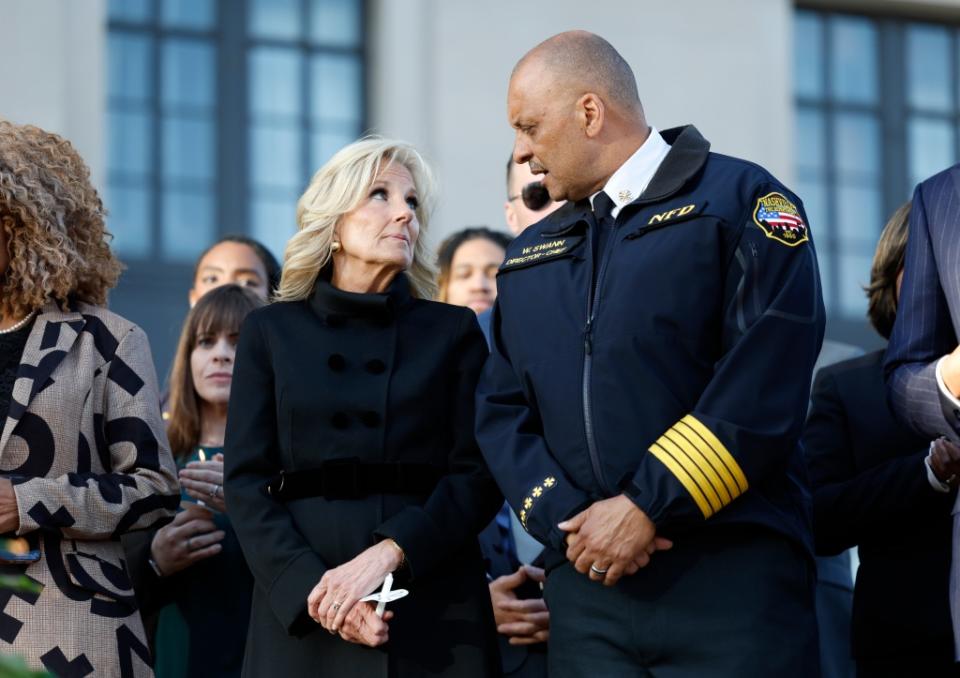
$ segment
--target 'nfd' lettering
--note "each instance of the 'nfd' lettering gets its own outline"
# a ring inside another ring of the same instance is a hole
[[[673,219],[684,216],[692,212],[696,208],[695,204],[691,204],[678,208],[677,208],[652,216],[648,222],[648,225],[660,223]]]

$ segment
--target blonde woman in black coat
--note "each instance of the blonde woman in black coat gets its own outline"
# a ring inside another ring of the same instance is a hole
[[[487,347],[471,310],[432,302],[434,273],[423,238],[432,191],[429,170],[415,149],[405,144],[370,137],[346,147],[316,174],[298,205],[299,232],[288,243],[277,302],[250,315],[241,332],[226,434],[226,493],[235,529],[257,582],[244,667],[246,676],[488,676],[500,674],[494,624],[476,535],[494,515],[502,499],[483,462],[473,436],[473,393]],[[410,595],[388,605],[382,618],[363,596],[379,591],[390,573]]]

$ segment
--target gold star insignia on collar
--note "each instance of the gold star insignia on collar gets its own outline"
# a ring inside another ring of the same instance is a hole
[[[618,194],[618,199],[622,202],[629,202],[632,198],[632,192],[629,190],[621,190]]]

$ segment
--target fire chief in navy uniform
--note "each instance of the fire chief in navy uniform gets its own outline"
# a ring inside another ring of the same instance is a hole
[[[498,301],[492,317],[492,350],[478,388],[477,437],[490,467],[525,529],[547,546],[546,600],[551,614],[550,676],[818,676],[809,503],[799,442],[806,411],[812,369],[822,341],[824,318],[815,254],[800,200],[765,170],[754,164],[709,152],[709,143],[691,126],[659,132],[647,125],[631,68],[608,42],[584,31],[556,35],[527,53],[513,71],[508,92],[508,117],[515,130],[514,158],[541,176],[552,198],[570,202],[516,238],[498,275]]]

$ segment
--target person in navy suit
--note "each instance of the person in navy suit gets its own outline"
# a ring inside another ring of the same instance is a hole
[[[960,163],[929,178],[917,186],[913,195],[899,309],[884,361],[884,370],[888,394],[894,413],[915,431],[929,438],[944,435],[960,441],[960,348],[957,343],[960,324],[960,217]],[[955,519],[949,596],[954,632],[955,657],[960,649],[960,528]],[[953,512],[956,517],[958,508],[955,504]]]
[[[812,407],[803,438],[813,496],[815,545],[818,555],[834,555],[858,545],[861,563],[856,577],[851,628],[851,643],[858,678],[877,676],[958,676],[953,660],[947,589],[951,539],[950,508],[955,494],[928,465],[929,438],[915,432],[896,419],[884,396],[882,364],[884,350],[880,350],[826,367],[816,376]],[[868,288],[870,322],[881,336],[888,339],[897,311],[898,286],[907,242],[907,217],[910,207],[907,203],[888,221],[878,244]],[[907,546],[890,535],[909,535]]]

